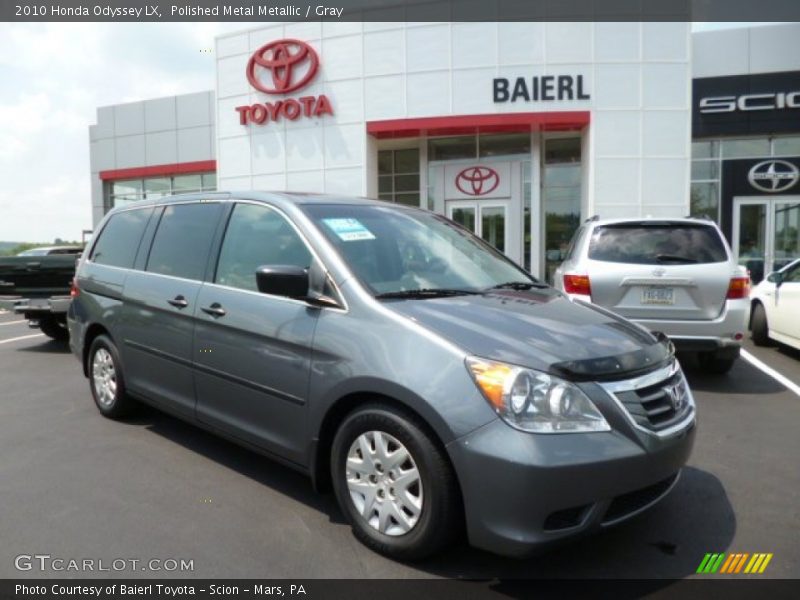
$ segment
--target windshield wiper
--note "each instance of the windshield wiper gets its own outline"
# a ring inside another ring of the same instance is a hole
[[[376,294],[374,298],[381,299],[404,298],[430,298],[480,294],[480,292],[472,290],[458,289],[434,288],[426,288],[422,289],[401,290]]]
[[[544,289],[551,287],[546,284],[541,282],[527,281],[513,281],[511,282],[507,282],[495,285],[487,289],[503,289],[526,290],[533,288]]]
[[[680,262],[689,264],[698,262],[696,259],[688,257],[678,255],[664,254],[658,254],[655,258],[660,262],[667,261]]]

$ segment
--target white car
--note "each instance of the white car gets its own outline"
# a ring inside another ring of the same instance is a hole
[[[751,295],[752,307],[751,329],[753,342],[758,346],[768,345],[773,340],[800,349],[800,258],[778,271],[771,273],[755,287]]]

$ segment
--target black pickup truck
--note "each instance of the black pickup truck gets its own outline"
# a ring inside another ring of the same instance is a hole
[[[13,257],[0,257],[0,309],[7,309],[28,319],[31,327],[40,328],[43,333],[56,340],[67,340],[66,313],[71,300],[70,293],[77,260],[84,249],[78,246],[61,246],[57,247],[35,248]]]

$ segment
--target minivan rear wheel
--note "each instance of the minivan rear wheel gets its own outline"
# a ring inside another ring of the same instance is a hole
[[[340,507],[358,539],[372,550],[395,559],[414,560],[429,556],[444,547],[459,530],[459,510],[458,487],[450,464],[443,452],[415,417],[383,404],[372,404],[357,409],[344,419],[334,438],[331,455],[331,469],[334,490]]]
[[[126,394],[125,382],[120,359],[116,346],[107,335],[100,335],[94,339],[91,345],[88,357],[88,370],[91,392],[96,405],[101,414],[109,418],[116,419],[129,415],[135,407],[135,401]]]

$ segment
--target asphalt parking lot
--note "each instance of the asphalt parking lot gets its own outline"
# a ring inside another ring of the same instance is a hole
[[[194,571],[169,576],[268,578],[373,578],[458,577],[478,579],[516,577],[682,578],[693,575],[706,552],[769,552],[775,554],[763,577],[783,578],[800,576],[800,467],[800,397],[743,359],[728,376],[714,377],[688,372],[699,410],[699,431],[692,460],[672,494],[656,508],[618,527],[528,560],[507,559],[459,545],[434,560],[412,565],[395,563],[370,552],[353,538],[330,495],[316,495],[305,477],[177,420],[149,410],[125,424],[106,420],[97,413],[78,363],[64,345],[49,340],[12,315],[0,313],[0,577],[61,576],[65,573],[18,572],[14,565],[16,555],[38,553],[67,558],[193,559]],[[748,344],[748,351],[795,383],[800,385],[800,353],[775,348],[757,349]],[[117,575],[157,577],[163,573],[122,571]]]

